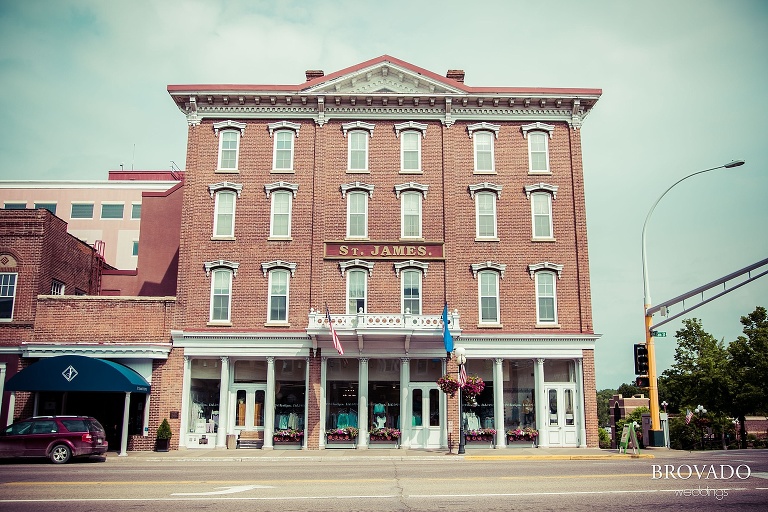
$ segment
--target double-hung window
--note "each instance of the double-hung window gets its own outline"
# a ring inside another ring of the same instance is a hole
[[[0,321],[9,321],[13,319],[15,296],[17,277],[17,273],[0,273]]]
[[[217,166],[217,171],[230,172],[238,172],[238,165],[241,139],[242,133],[246,128],[246,124],[230,120],[213,123],[213,129],[219,140],[219,148]]]
[[[364,191],[350,191],[347,195],[347,238],[367,238],[368,234],[367,232],[368,200],[369,194]]]
[[[468,125],[467,129],[473,141],[474,163],[474,172],[482,174],[496,173],[494,148],[495,140],[498,136],[501,126],[485,122]]]
[[[218,169],[223,170],[236,170],[238,167],[240,132],[237,130],[225,130],[220,133],[219,154],[219,158]]]
[[[275,269],[269,272],[269,301],[268,322],[286,323],[288,319],[289,289],[289,283],[290,275],[289,271],[282,269]]]
[[[529,167],[529,173],[534,174],[548,174],[551,172],[549,158],[549,150],[548,141],[552,138],[555,126],[539,122],[522,125],[521,129],[524,137],[528,139]]]
[[[281,130],[274,133],[274,156],[273,169],[281,171],[293,170],[294,146],[294,132],[289,130]]]
[[[494,141],[493,136],[490,132],[482,131],[474,134],[474,152],[475,172],[494,172]]]
[[[227,238],[234,237],[235,213],[235,207],[237,195],[235,191],[223,189],[216,192],[215,197],[214,235],[214,237],[223,237]]]
[[[293,195],[290,191],[280,190],[272,193],[271,220],[271,224],[270,237],[275,238],[288,238],[291,234],[291,212]]]
[[[489,192],[480,192],[475,194],[476,210],[476,237],[479,239],[497,239],[497,216],[496,209],[497,197],[495,193]]]
[[[414,131],[406,131],[401,134],[401,172],[417,172],[421,171],[421,133]]]
[[[346,272],[347,278],[347,314],[355,314],[359,312],[367,312],[367,271],[362,269],[351,269]]]
[[[552,196],[546,192],[539,192],[531,195],[531,199],[533,230],[533,238],[546,238],[548,239],[553,237],[552,213]]]
[[[422,234],[422,193],[417,191],[409,191],[401,194],[401,238],[421,238]]]
[[[211,323],[230,323],[231,317],[232,280],[233,272],[230,268],[217,268],[212,270],[211,275],[212,279],[211,284],[210,319]]]
[[[369,136],[368,132],[360,130],[353,130],[348,135],[348,170],[353,171],[368,171],[368,150]]]
[[[402,308],[403,312],[417,315],[421,315],[422,293],[421,295],[422,283],[422,270],[404,270],[402,273]]]
[[[555,274],[551,272],[540,271],[536,273],[536,311],[538,324],[557,324],[557,315],[556,284]]]
[[[498,324],[500,315],[499,302],[499,273],[492,270],[480,271],[477,276],[478,280],[479,302],[479,324]]]

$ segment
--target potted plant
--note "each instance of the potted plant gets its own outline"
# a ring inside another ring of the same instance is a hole
[[[467,382],[462,388],[462,394],[466,399],[468,406],[477,406],[477,396],[484,390],[485,386],[484,381],[478,375],[472,375],[467,378]]]
[[[519,428],[511,429],[506,431],[507,440],[509,445],[533,446],[534,445],[539,434],[537,430],[530,427]]]
[[[454,397],[456,392],[460,387],[458,382],[451,374],[446,374],[437,380],[438,387],[445,393],[449,395],[450,397]]]
[[[156,451],[161,452],[165,452],[169,451],[170,445],[170,441],[172,437],[172,432],[171,428],[167,419],[163,419],[163,420],[158,428],[156,438]]]

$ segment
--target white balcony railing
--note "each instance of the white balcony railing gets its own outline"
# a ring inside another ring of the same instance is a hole
[[[434,315],[412,314],[408,312],[395,314],[385,313],[365,313],[361,312],[357,314],[335,314],[331,315],[335,330],[339,334],[370,330],[384,330],[391,329],[394,333],[398,331],[416,331],[426,334],[442,335],[443,323],[441,314]],[[326,314],[321,310],[310,309],[307,332],[311,334],[319,334],[329,329]],[[448,313],[449,323],[449,328],[452,333],[460,331],[459,315],[457,310]]]

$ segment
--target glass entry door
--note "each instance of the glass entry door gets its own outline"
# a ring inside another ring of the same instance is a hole
[[[410,430],[409,437],[409,444],[411,448],[439,448],[441,444],[441,410],[440,391],[434,383],[410,384],[409,389],[410,398],[409,425]]]
[[[234,427],[235,432],[239,432],[243,430],[254,431],[264,431],[264,408],[266,384],[241,384],[235,386],[232,390],[231,394],[234,399],[234,418],[230,418],[231,423]]]
[[[564,386],[550,386],[546,387],[546,394],[547,414],[545,418],[548,440],[550,446],[579,446],[577,426],[575,387],[568,385]]]

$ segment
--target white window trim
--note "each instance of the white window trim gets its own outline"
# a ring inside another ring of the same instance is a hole
[[[231,269],[224,267],[220,267],[213,269],[210,273],[211,278],[210,289],[209,312],[209,324],[224,325],[230,325],[232,312],[231,309],[233,289],[234,273]],[[219,272],[223,272],[227,274],[229,283],[228,282],[227,309],[227,317],[224,319],[214,319],[213,316],[214,312],[215,282],[215,277]]]
[[[51,295],[65,295],[65,291],[66,285],[62,282],[54,278],[51,285]]]
[[[292,205],[293,199],[297,196],[299,185],[281,181],[265,185],[265,192],[268,199],[272,194],[273,196],[270,207],[270,231],[269,240],[292,240]],[[274,193],[275,191],[290,192],[289,196],[288,213],[288,231],[287,235],[276,235],[274,232]]]
[[[268,278],[268,290],[267,311],[266,313],[267,321],[265,325],[289,325],[290,289],[291,276],[293,275],[293,271],[280,266],[276,266],[267,272]],[[285,298],[286,302],[285,306],[286,310],[286,316],[285,320],[277,320],[270,318],[271,310],[271,302],[273,298],[272,288],[273,282],[273,277],[276,272],[285,273],[287,277]]]
[[[141,216],[141,210],[142,202],[132,202],[131,205],[131,212],[130,219],[133,220],[140,220]],[[134,209],[135,205],[141,207],[139,208],[140,214],[139,212],[139,217],[134,217]]]
[[[541,191],[530,194],[531,214],[532,240],[537,241],[555,241],[553,221],[553,196],[549,193],[545,191]],[[548,236],[537,235],[536,230],[536,225],[535,198],[538,197],[546,197],[548,210],[549,234]]]
[[[353,314],[358,314],[358,311],[349,312],[350,294],[350,278],[358,272],[362,273],[364,276],[364,281],[363,296],[364,304],[363,313],[367,313],[368,299],[368,281],[370,274],[370,270],[366,273],[364,268],[360,268],[357,266],[353,267],[353,271],[346,272],[346,289],[345,293],[346,297],[345,304],[346,302],[346,314],[350,315]]]
[[[100,207],[101,205],[100,215],[99,220],[112,221],[121,221],[125,219],[125,202],[121,202],[117,201],[113,202],[111,201],[102,201]],[[122,206],[123,209],[122,214],[119,218],[113,217],[104,217],[104,206]]]
[[[498,202],[502,189],[502,185],[497,185],[487,182],[469,186],[470,196],[474,199],[475,205],[476,235],[476,241],[499,241],[498,234]],[[495,200],[493,203],[493,216],[494,224],[493,235],[489,236],[480,236],[480,211],[478,203],[481,196],[495,194]]]
[[[423,201],[424,195],[418,191],[410,190],[401,194],[400,193],[401,205],[401,239],[423,239]],[[414,235],[406,235],[405,230],[405,218],[406,214],[405,205],[406,199],[412,196],[418,198],[418,233]]]
[[[370,193],[366,193],[362,190],[355,190],[347,195],[346,231],[346,239],[368,239],[368,225],[369,203]],[[364,197],[364,233],[361,235],[353,235],[350,233],[352,212],[351,207],[351,200],[355,195],[360,194]]]
[[[217,172],[239,172],[239,156],[241,145],[241,139],[247,124],[229,120],[213,124],[214,133],[219,138],[217,162]],[[237,132],[235,155],[235,164],[234,168],[222,168],[222,148],[224,137],[221,135],[228,132]]]
[[[537,271],[535,276],[534,283],[535,291],[536,313],[536,327],[559,327],[558,320],[557,280],[555,277],[557,273],[550,271]],[[542,320],[540,310],[540,298],[550,298],[553,300],[554,318],[553,320]],[[542,297],[539,292],[539,278],[543,275],[548,275],[552,276],[552,296]]]
[[[273,146],[272,172],[279,173],[290,173],[294,172],[295,143],[297,136],[297,132],[287,129],[275,131]],[[277,168],[277,156],[278,150],[277,146],[280,133],[288,133],[291,135],[290,158],[290,162],[288,168]],[[272,134],[271,129],[269,134]]]
[[[407,174],[423,174],[422,165],[422,137],[419,136],[419,132],[412,130],[408,130],[403,133],[403,137],[401,138],[400,157],[400,173]],[[416,149],[417,157],[417,167],[414,169],[405,169],[405,152],[406,154],[405,142],[408,134],[414,134],[416,137],[417,145]]]
[[[529,174],[547,175],[552,174],[551,169],[550,162],[549,139],[553,138],[554,125],[544,124],[546,123],[536,122],[525,125],[521,127],[522,132],[525,139],[528,139]],[[549,135],[548,137],[544,136],[545,148],[546,170],[532,170],[532,150],[531,148],[532,138],[528,137],[529,132],[538,133],[544,133]]]
[[[476,174],[496,174],[495,163],[495,141],[494,137],[490,137],[491,169],[478,169],[478,149],[477,144],[478,140],[473,133],[473,172]],[[477,134],[488,134],[488,131],[482,131]]]
[[[478,271],[476,275],[478,286],[478,326],[492,326],[496,327],[501,325],[500,312],[500,284],[501,274],[493,269],[489,268],[485,268]],[[493,275],[495,279],[496,294],[495,295],[496,309],[495,313],[496,317],[496,321],[488,321],[483,319],[482,304],[482,300],[484,296],[482,292],[482,275]]]
[[[55,215],[57,215],[58,209],[58,202],[56,201],[35,201],[33,204],[34,208],[37,209],[43,208],[48,209],[44,207],[51,204],[57,212],[51,212]]]
[[[351,130],[348,138],[347,151],[347,173],[370,173],[370,139],[373,131],[361,130]],[[352,168],[352,153],[353,149],[351,146],[352,137],[350,136],[357,133],[364,134],[365,146],[364,153],[365,151],[365,163],[363,168]]]
[[[27,202],[23,201],[16,201],[10,200],[4,202],[3,209],[8,209],[12,210],[17,209],[27,209]],[[23,208],[7,208],[8,205],[17,206],[23,206]],[[86,203],[82,203],[80,204],[84,204]],[[90,203],[88,204],[92,204],[94,203]]]
[[[402,276],[400,276],[401,286],[401,313],[406,315],[405,300],[405,276],[411,273],[418,274],[418,284],[419,296],[418,298],[419,308],[418,312],[409,311],[408,314],[421,314],[423,310],[423,279],[424,273],[418,267],[410,266],[409,268],[405,269],[401,272]]]
[[[70,206],[70,220],[93,220],[94,218],[95,203],[91,202],[73,201]],[[91,205],[91,217],[72,217],[72,207],[76,205],[80,206]]]
[[[224,188],[217,190],[214,194],[214,218],[212,239],[222,239],[231,240],[235,238],[235,225],[237,201],[239,195],[236,191],[229,188]],[[218,234],[218,228],[219,218],[220,214],[219,209],[219,200],[222,193],[232,194],[233,197],[231,229],[230,233],[226,234]]]
[[[14,294],[2,297],[7,298],[11,298],[11,309],[9,318],[0,318],[0,322],[12,322],[14,318],[15,308],[15,302],[16,294],[18,287],[18,272],[0,272],[0,276],[12,275],[14,276],[13,293]]]

